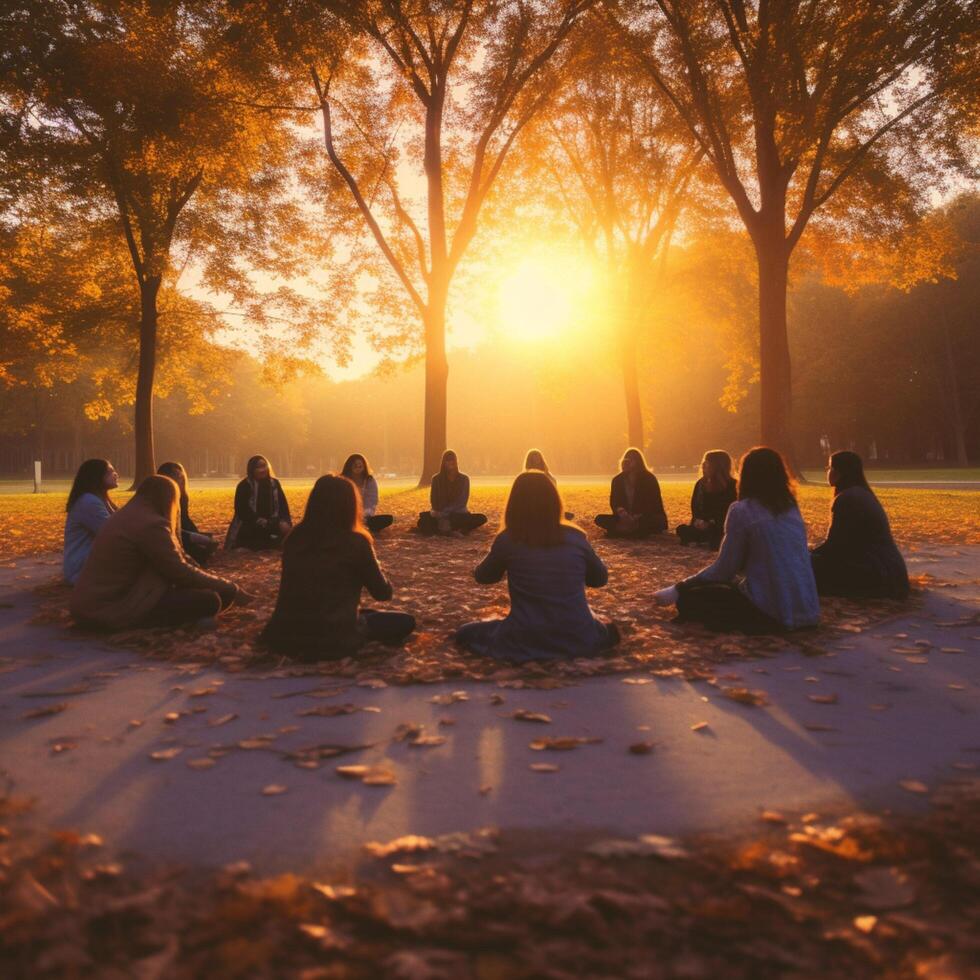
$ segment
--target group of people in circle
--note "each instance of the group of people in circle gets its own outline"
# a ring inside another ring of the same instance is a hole
[[[790,474],[779,452],[759,446],[742,456],[736,477],[727,451],[706,452],[692,495],[690,521],[675,528],[681,544],[717,550],[714,560],[690,577],[650,592],[651,604],[677,607],[677,621],[702,623],[715,630],[772,633],[817,626],[820,616],[819,594],[869,598],[903,598],[909,593],[908,575],[882,506],[866,481],[860,456],[847,450],[831,455],[827,475],[834,492],[828,538],[811,552]],[[365,456],[350,455],[340,474],[321,476],[312,487],[302,519],[294,524],[285,492],[265,456],[252,456],[234,495],[234,513],[224,541],[225,548],[282,549],[281,578],[275,608],[261,635],[273,652],[308,661],[349,657],[366,641],[401,644],[417,626],[413,615],[361,606],[363,589],[377,602],[390,601],[394,591],[377,558],[371,537],[393,524],[392,515],[378,514],[379,488]],[[67,501],[63,576],[73,587],[69,609],[78,623],[113,631],[143,626],[172,627],[215,616],[231,605],[248,605],[256,598],[240,585],[205,569],[220,543],[197,528],[190,515],[186,472],[180,463],[169,462],[139,484],[131,501],[117,509],[110,496],[119,479],[110,462],[93,458],[80,466]],[[473,652],[515,662],[602,654],[621,640],[616,623],[598,620],[589,606],[585,589],[606,586],[609,572],[582,529],[572,522],[541,452],[532,449],[509,491],[501,528],[473,575],[477,584],[488,585],[507,579],[511,607],[507,616],[467,623],[455,630],[455,642]],[[627,449],[611,485],[610,512],[594,520],[609,538],[647,539],[668,529],[659,482],[639,449]],[[415,530],[422,535],[461,536],[488,522],[486,516],[468,511],[470,479],[460,471],[456,454],[448,450],[430,488],[430,510],[420,513]]]

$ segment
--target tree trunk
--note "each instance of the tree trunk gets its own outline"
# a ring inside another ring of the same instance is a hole
[[[637,341],[634,317],[637,313],[626,310],[622,312],[620,328],[620,352],[627,420],[628,444],[645,452],[643,419],[637,367]]]
[[[448,365],[445,347],[445,293],[440,290],[433,290],[424,323],[426,352],[425,357],[425,383],[423,465],[418,487],[422,488],[430,485],[432,476],[439,470],[443,453],[447,447],[447,399]]]
[[[761,393],[761,442],[783,454],[793,473],[799,475],[791,435],[791,374],[787,326],[787,298],[789,251],[780,228],[778,235],[758,236],[755,241],[759,278],[760,383]]]
[[[948,318],[945,306],[940,298],[938,302],[944,349],[944,386],[946,394],[953,446],[957,465],[966,468],[969,464],[966,446],[965,429],[961,407],[955,357],[951,340]]]
[[[157,276],[147,278],[140,283],[141,305],[139,357],[134,416],[135,451],[133,488],[146,478],[156,472],[154,444],[152,402],[156,359],[158,313],[157,300],[162,278]]]

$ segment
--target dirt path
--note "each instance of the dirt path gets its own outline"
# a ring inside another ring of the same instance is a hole
[[[376,688],[349,686],[330,678],[275,677],[151,661],[67,636],[55,627],[30,625],[38,600],[31,587],[53,576],[54,559],[24,559],[0,571],[0,765],[18,793],[35,797],[38,824],[96,832],[119,851],[207,866],[244,858],[267,871],[341,865],[353,861],[363,843],[411,833],[433,835],[490,826],[538,833],[553,843],[597,836],[741,829],[757,820],[761,809],[803,810],[843,803],[911,808],[928,806],[922,789],[980,763],[980,547],[922,549],[910,562],[910,572],[929,572],[939,584],[917,611],[840,641],[827,657],[807,657],[791,651],[718,669],[715,683],[656,678],[644,673],[588,680],[554,690],[513,689],[473,682]],[[336,765],[372,765],[393,773],[395,786],[368,786],[336,774]],[[534,750],[528,743],[548,736],[602,740],[566,751]],[[725,695],[724,687],[763,691],[768,707],[746,706]],[[423,735],[445,739],[431,746],[393,738],[401,725],[424,726]],[[335,758],[315,756],[310,746],[368,747]],[[519,710],[547,715],[551,723],[517,720]],[[64,704],[59,712],[26,719],[25,714]],[[647,755],[628,751],[639,742],[655,743]]]

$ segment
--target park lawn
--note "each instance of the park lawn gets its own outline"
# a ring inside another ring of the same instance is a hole
[[[876,491],[888,512],[896,538],[905,548],[929,543],[980,544],[980,491],[885,488]],[[66,493],[29,494],[0,494],[0,560],[61,550]],[[200,528],[223,535],[231,516],[233,488],[195,490],[191,489],[191,512]],[[572,484],[565,493],[567,507],[576,514],[576,519],[592,533],[592,517],[609,509],[607,484]],[[799,488],[799,501],[813,541],[820,540],[827,530],[831,492],[824,486],[804,485]],[[383,496],[381,508],[397,516],[393,535],[402,535],[415,522],[418,512],[428,507],[426,491],[402,490]],[[487,513],[492,529],[498,525],[506,500],[506,487],[474,484],[470,509]],[[689,518],[690,482],[665,482],[661,485],[671,527]],[[300,517],[311,483],[286,487],[294,517]],[[130,498],[128,493],[118,491],[114,496],[119,504]]]

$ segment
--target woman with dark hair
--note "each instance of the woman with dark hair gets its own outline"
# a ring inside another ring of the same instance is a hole
[[[621,472],[612,479],[610,502],[612,514],[598,515],[594,522],[606,531],[608,537],[644,538],[667,529],[668,524],[658,480],[650,470],[640,449],[630,447],[624,454],[621,461]]]
[[[354,654],[364,641],[375,640],[395,644],[402,642],[415,628],[415,618],[404,613],[358,609],[363,587],[379,602],[392,599],[392,587],[378,564],[370,535],[362,523],[361,500],[353,482],[342,476],[328,475],[318,478],[310,494],[303,519],[284,542],[281,581],[275,609],[261,636],[274,652],[307,661],[343,658]]]
[[[365,457],[359,453],[349,455],[344,464],[341,475],[352,481],[360,494],[363,510],[364,522],[371,533],[375,534],[388,527],[393,523],[393,516],[376,514],[379,498],[378,484]]]
[[[683,545],[704,543],[716,551],[722,539],[725,520],[729,507],[736,499],[736,483],[732,475],[732,460],[730,455],[721,449],[705,452],[701,464],[701,478],[696,482],[692,495],[691,503],[692,523],[677,526],[676,532]]]
[[[233,582],[208,573],[188,561],[179,542],[179,488],[169,477],[157,475],[145,478],[130,501],[110,517],[101,530],[71,595],[70,610],[75,619],[85,624],[115,630],[144,626],[174,626],[213,616],[234,602],[245,606],[254,598]]]
[[[287,499],[266,458],[261,455],[255,455],[248,460],[246,477],[237,485],[234,503],[234,517],[229,527],[225,542],[226,549],[243,547],[253,550],[261,550],[279,547],[291,529],[292,523]]]
[[[202,566],[206,565],[210,558],[218,548],[219,544],[212,535],[200,532],[189,514],[188,476],[182,463],[169,461],[161,464],[158,468],[158,475],[167,476],[177,484],[179,491],[180,525],[180,540],[185,553]]]
[[[506,506],[503,530],[497,535],[488,554],[474,572],[478,584],[494,584],[507,576],[511,608],[506,618],[467,623],[456,632],[455,642],[476,653],[513,661],[592,656],[617,644],[620,636],[615,624],[604,624],[594,617],[586,599],[585,588],[605,586],[609,573],[579,528],[562,522],[562,503],[556,488],[543,471],[522,472],[514,481]]]
[[[679,621],[701,621],[714,630],[754,633],[774,632],[816,626],[821,612],[807,546],[806,530],[785,464],[778,451],[758,446],[742,457],[738,485],[738,500],[729,508],[719,555],[711,565],[675,586],[655,592],[655,601],[662,605],[677,604]]]
[[[118,487],[118,475],[110,462],[103,459],[88,459],[81,464],[74,479],[66,505],[67,513],[64,532],[63,574],[66,583],[74,585],[88,556],[97,533],[116,509],[109,496],[109,491]]]
[[[812,565],[819,594],[861,598],[906,598],[910,591],[905,562],[894,541],[886,513],[867,483],[860,455],[849,451],[838,451],[830,456],[827,473],[828,482],[834,489],[830,526],[826,541],[811,552]]]
[[[469,512],[467,507],[470,488],[469,477],[459,471],[457,455],[454,451],[448,450],[443,454],[440,471],[432,478],[430,492],[430,511],[420,513],[417,529],[422,534],[466,534],[487,522],[486,515]]]

